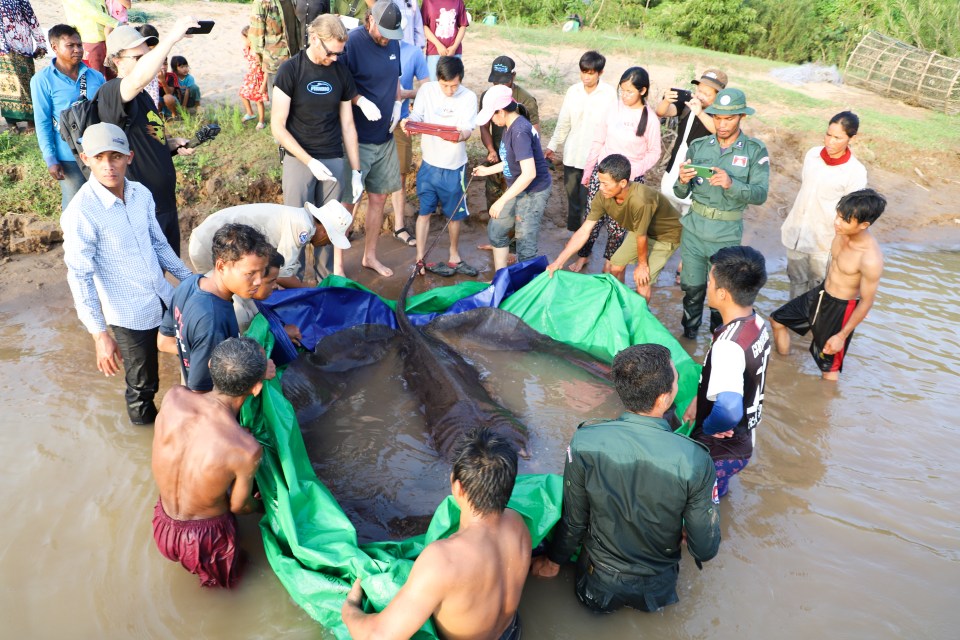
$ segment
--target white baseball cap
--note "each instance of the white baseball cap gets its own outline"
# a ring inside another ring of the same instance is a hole
[[[80,140],[82,151],[86,156],[93,157],[107,151],[115,151],[125,155],[130,155],[129,143],[125,132],[119,127],[113,124],[102,122],[86,127]]]

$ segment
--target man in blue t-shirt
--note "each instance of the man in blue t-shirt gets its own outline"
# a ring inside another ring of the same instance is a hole
[[[241,224],[226,224],[214,234],[211,252],[214,263],[212,278],[197,274],[183,280],[174,292],[170,306],[165,311],[157,342],[160,351],[179,355],[185,384],[190,390],[206,393],[214,388],[208,367],[211,353],[221,342],[230,337],[239,337],[240,333],[233,304],[233,295],[249,299],[258,292],[267,268],[270,256],[275,250],[260,231],[250,226]],[[268,366],[267,379],[272,378],[275,370],[271,362]]]
[[[412,140],[401,127],[395,127],[393,133],[396,146],[400,173],[400,188],[391,195],[391,200],[394,218],[394,236],[409,246],[415,246],[415,236],[405,226],[404,220],[406,199],[405,197],[407,176],[413,168]],[[429,78],[429,73],[426,58],[421,48],[415,46],[405,41],[400,41],[401,79],[401,106],[400,121],[409,117],[410,109],[410,101],[416,97],[420,85]]]
[[[382,223],[384,206],[387,196],[400,188],[400,171],[392,129],[400,119],[400,49],[398,41],[402,39],[401,12],[391,0],[378,0],[367,13],[363,27],[357,27],[350,32],[345,49],[345,62],[352,73],[357,92],[353,99],[355,124],[359,142],[362,179],[368,198],[366,213],[364,252],[361,264],[385,277],[393,276],[393,272],[379,261],[376,254],[378,237]],[[356,197],[354,193],[341,201],[351,210]]]

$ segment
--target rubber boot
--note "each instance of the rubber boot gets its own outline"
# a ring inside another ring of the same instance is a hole
[[[501,247],[503,248],[494,247],[492,251],[493,255],[495,270],[499,270],[507,266],[509,255],[509,247]]]
[[[683,302],[683,315],[681,323],[683,328],[683,336],[689,339],[695,339],[699,328],[702,322],[702,316],[706,294],[706,285],[692,286],[681,283],[681,287],[684,293]]]

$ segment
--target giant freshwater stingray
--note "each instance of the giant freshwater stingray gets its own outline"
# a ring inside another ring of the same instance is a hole
[[[397,304],[397,331],[384,325],[364,324],[339,331],[322,339],[312,354],[303,354],[288,367],[282,379],[284,394],[294,407],[301,425],[317,420],[345,390],[344,373],[378,361],[391,349],[398,350],[403,362],[403,379],[419,401],[429,440],[436,451],[449,462],[452,458],[459,435],[473,427],[486,426],[505,437],[523,457],[528,457],[528,429],[512,413],[491,396],[476,369],[442,337],[465,336],[480,348],[503,351],[538,351],[560,357],[609,385],[609,368],[588,354],[541,334],[510,313],[494,307],[485,307],[438,317],[421,329],[411,324],[406,312],[406,302],[414,276],[404,286]]]

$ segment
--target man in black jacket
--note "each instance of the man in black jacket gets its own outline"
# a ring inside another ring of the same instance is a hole
[[[577,566],[576,593],[582,603],[596,612],[612,612],[624,606],[652,612],[679,601],[676,588],[684,532],[688,550],[699,563],[714,558],[720,545],[719,513],[714,466],[705,446],[671,431],[663,415],[670,408],[677,393],[677,374],[668,350],[659,344],[634,345],[617,354],[613,364],[614,383],[627,411],[618,419],[580,427],[568,447],[564,473],[563,512],[546,555],[535,558],[530,572],[544,578],[556,577],[561,563],[568,561],[579,545],[583,545]]]

